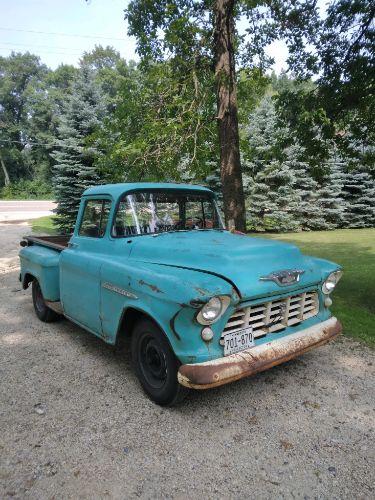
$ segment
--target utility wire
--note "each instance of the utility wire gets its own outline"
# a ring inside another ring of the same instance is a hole
[[[82,53],[84,52],[78,53],[62,52],[50,51],[43,49],[36,49],[35,52],[47,54],[62,55],[69,55],[78,57],[84,54]],[[19,51],[23,51],[23,49],[19,48],[20,49],[8,47],[1,47],[0,45],[0,50],[10,50],[14,52]],[[30,50],[32,52],[33,52],[35,51]]]
[[[1,41],[0,43],[4,45],[15,46],[31,47],[38,48],[56,49],[61,50],[66,50],[66,47],[61,47],[45,45],[40,45],[24,43],[17,43],[5,42]],[[83,52],[78,49],[72,49],[79,51],[76,53],[80,54]],[[81,49],[84,50],[86,49]]]
[[[48,32],[32,30],[28,30],[16,29],[0,27],[0,30],[4,31],[8,31],[21,32],[38,34],[49,35],[55,35],[69,37],[87,38],[94,39],[101,39],[112,40],[123,41],[126,39],[122,38],[111,37],[103,35],[86,35],[72,34],[57,32]]]

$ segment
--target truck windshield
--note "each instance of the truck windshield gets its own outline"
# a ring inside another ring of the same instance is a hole
[[[224,229],[214,197],[208,192],[186,192],[172,191],[158,191],[136,192],[125,196],[120,200],[113,227],[113,236],[118,237],[143,234],[155,234],[176,231],[205,230]]]

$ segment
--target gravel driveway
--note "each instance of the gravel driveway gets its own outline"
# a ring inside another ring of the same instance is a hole
[[[160,408],[146,398],[132,372],[128,352],[115,350],[68,321],[52,324],[42,324],[33,313],[30,290],[22,291],[14,268],[19,239],[27,227],[7,224],[0,227],[0,430],[0,497],[44,499],[81,498],[312,498],[374,498],[375,459],[374,426],[374,351],[345,338],[307,354],[300,358],[248,379],[207,392],[193,392],[180,407],[169,409]]]

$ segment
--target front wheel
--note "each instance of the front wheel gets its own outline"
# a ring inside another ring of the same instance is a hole
[[[148,320],[140,320],[135,327],[132,336],[132,358],[134,367],[137,375],[144,390],[153,401],[160,405],[167,406],[171,406],[179,402],[185,397],[187,390],[178,383],[177,376],[179,363],[170,347],[166,337],[154,323]]]
[[[47,306],[44,299],[38,280],[34,279],[32,283],[32,294],[34,309],[37,316],[41,321],[46,322],[52,322],[57,321],[62,317]]]

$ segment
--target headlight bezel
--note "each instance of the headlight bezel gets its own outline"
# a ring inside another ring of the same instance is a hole
[[[206,326],[211,325],[215,323],[220,319],[227,309],[230,303],[230,296],[221,295],[223,296],[214,296],[210,298],[196,314],[196,321],[200,324]],[[205,309],[207,310],[210,304],[216,300],[220,300],[220,308],[215,316],[210,319],[206,319],[204,316]]]
[[[341,269],[337,269],[329,274],[324,281],[322,285],[322,290],[323,294],[328,295],[332,293],[336,287],[342,276],[343,272]]]

